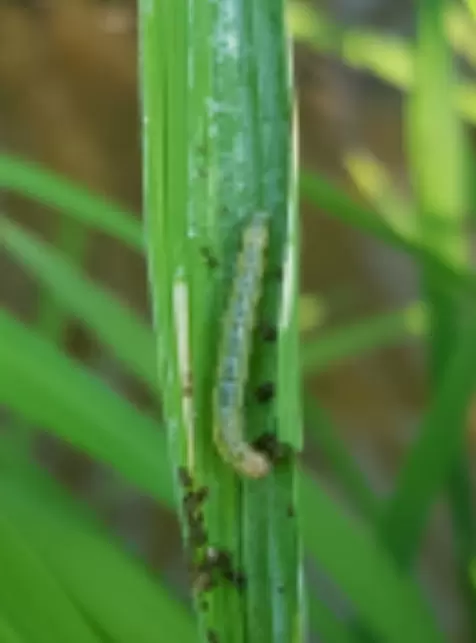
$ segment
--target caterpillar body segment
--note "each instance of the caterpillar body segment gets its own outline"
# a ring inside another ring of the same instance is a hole
[[[224,320],[219,356],[217,379],[214,395],[214,439],[221,457],[233,466],[238,473],[247,477],[256,478],[263,477],[269,473],[271,464],[267,457],[253,448],[244,438],[243,409],[246,382],[248,377],[250,351],[258,304],[261,297],[266,250],[268,245],[268,213],[260,212],[256,214],[243,232],[243,246],[238,258],[230,297]]]

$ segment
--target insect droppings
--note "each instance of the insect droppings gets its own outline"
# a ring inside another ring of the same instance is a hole
[[[210,643],[219,643],[219,638],[217,633],[215,630],[209,629],[207,632],[207,641]]]
[[[256,398],[259,403],[266,403],[270,401],[274,397],[275,393],[275,386],[273,382],[267,381],[262,384],[256,389],[255,394]]]
[[[180,482],[184,488],[188,488],[192,487],[193,483],[193,480],[187,468],[182,466],[178,468],[178,477]]]
[[[260,325],[260,334],[262,338],[265,342],[273,343],[277,341],[278,336],[278,332],[275,326],[268,324],[264,323]]]
[[[215,270],[218,266],[218,261],[209,248],[203,246],[200,250],[202,256],[206,264],[210,270]]]

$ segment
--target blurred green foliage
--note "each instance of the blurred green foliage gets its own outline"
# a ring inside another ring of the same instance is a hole
[[[351,66],[366,68],[409,92],[406,142],[415,197],[401,196],[377,159],[369,159],[364,150],[349,150],[349,172],[369,205],[357,205],[322,178],[303,171],[299,179],[303,196],[336,217],[413,256],[421,273],[421,301],[405,309],[323,333],[319,327],[304,339],[302,372],[310,374],[413,334],[425,338],[431,387],[428,411],[389,499],[379,500],[356,466],[331,421],[308,394],[304,393],[306,424],[347,491],[353,515],[325,492],[311,471],[301,470],[298,475],[300,524],[306,553],[334,582],[350,602],[355,616],[344,621],[334,613],[323,597],[310,596],[311,625],[330,643],[371,640],[402,643],[431,643],[447,641],[412,572],[429,511],[445,487],[449,490],[455,533],[454,551],[469,621],[476,612],[474,569],[476,534],[464,439],[467,412],[476,381],[476,322],[472,303],[475,286],[464,225],[473,205],[471,178],[474,166],[473,152],[467,148],[463,119],[476,121],[476,88],[455,78],[451,64],[452,46],[474,64],[475,8],[470,0],[466,4],[473,15],[442,0],[420,0],[419,35],[415,46],[374,34],[342,30],[302,5],[290,4],[293,31],[300,40],[341,57]],[[100,525],[99,519],[64,490],[33,461],[17,421],[28,427],[39,427],[108,466],[163,506],[174,509],[172,472],[161,424],[122,398],[86,366],[71,359],[44,327],[27,327],[4,309],[0,314],[0,403],[7,411],[0,452],[0,553],[2,576],[0,595],[0,639],[7,642],[50,643],[69,641],[153,642],[197,640],[193,618],[164,580],[154,576]],[[45,243],[2,213],[0,235],[3,247],[41,286],[42,297],[50,297],[60,318],[79,318],[91,334],[159,400],[153,330],[112,293],[86,275],[79,256]],[[0,186],[58,210],[65,219],[85,229],[106,232],[139,254],[143,252],[142,227],[129,213],[33,165],[4,155],[0,160]]]

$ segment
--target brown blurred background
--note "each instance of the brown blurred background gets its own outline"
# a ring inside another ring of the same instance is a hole
[[[140,146],[136,46],[136,2],[124,0],[32,0],[21,2],[0,2],[0,140],[3,150],[36,161],[100,194],[113,198],[139,216],[141,208]],[[336,367],[306,383],[308,388],[331,413],[345,441],[378,495],[386,494],[425,405],[424,378],[420,346],[409,341],[395,348],[381,350]],[[296,74],[300,100],[301,163],[327,176],[357,198],[343,168],[343,150],[357,144],[373,151],[401,185],[405,186],[405,163],[402,138],[402,96],[373,78],[347,70],[341,63],[297,47]],[[341,324],[413,301],[418,295],[416,271],[408,259],[305,205],[303,211],[302,291],[321,295],[329,305],[326,327]],[[83,457],[45,437],[41,445],[42,457],[70,488],[97,506],[104,518],[122,534],[126,542],[185,592],[179,535],[175,521]],[[427,541],[421,577],[453,641],[465,641],[465,627],[453,572],[451,536],[443,507],[437,509]],[[103,235],[89,235],[83,239],[90,274],[112,289],[144,316],[148,315],[144,261]],[[328,0],[330,13],[347,24],[370,25],[404,34],[412,33],[413,2],[401,0]],[[115,387],[135,403],[152,410],[151,398],[98,346],[77,321],[70,320],[63,340],[69,352],[100,372]],[[28,321],[35,321],[38,288],[0,251],[0,301]],[[1,208],[54,243],[58,236],[58,215],[21,198],[0,194]],[[332,473],[317,453],[309,453],[308,460],[332,486]]]

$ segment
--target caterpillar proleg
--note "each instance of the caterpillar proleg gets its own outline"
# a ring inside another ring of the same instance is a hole
[[[218,364],[217,381],[214,393],[214,439],[219,452],[223,459],[232,465],[238,473],[248,477],[259,478],[268,474],[271,464],[267,457],[247,443],[243,434],[243,407],[245,388],[248,375],[250,348],[258,303],[261,296],[266,251],[268,243],[268,213],[258,211],[244,230],[243,237],[243,247],[238,257],[231,295],[225,315]]]

